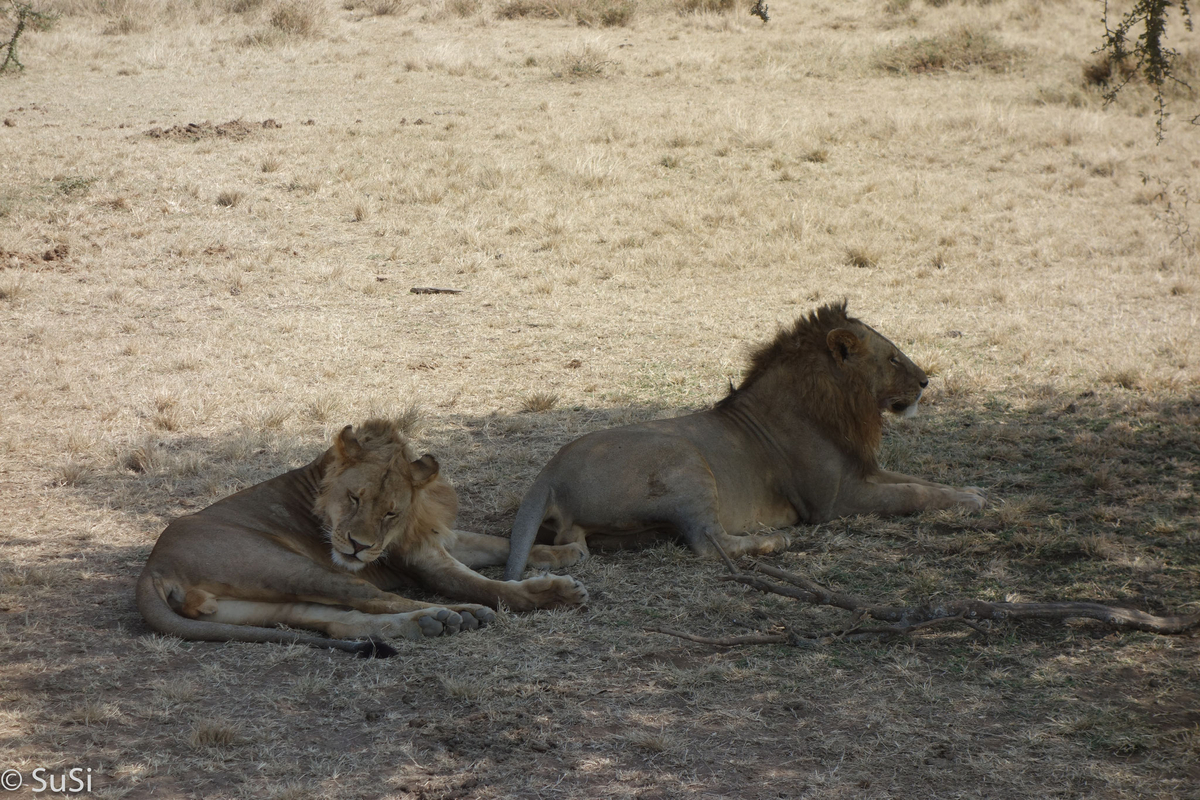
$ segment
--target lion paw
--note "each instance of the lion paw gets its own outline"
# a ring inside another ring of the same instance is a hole
[[[475,630],[495,621],[496,617],[495,613],[492,609],[485,606],[473,605],[455,605],[454,609],[462,618],[462,630]]]
[[[582,605],[586,603],[589,597],[588,592],[584,584],[580,581],[570,576],[563,576],[565,580],[569,582],[569,588],[565,589],[563,594],[566,604],[571,605]]]
[[[446,608],[438,608],[434,607],[417,612],[416,620],[419,626],[421,635],[427,637],[435,637],[443,635],[451,635],[459,632],[463,624],[463,619],[459,614]]]
[[[779,552],[784,552],[790,547],[793,541],[793,534],[787,531],[777,531],[766,538],[764,544],[769,546],[763,548],[762,552],[766,553]]]
[[[570,576],[547,575],[528,579],[522,585],[533,595],[538,608],[552,608],[560,606],[577,606],[586,603],[588,596],[587,590],[583,583]]]
[[[532,548],[528,561],[528,567],[537,570],[544,570],[555,569],[572,566],[585,560],[590,556],[585,544],[578,542],[571,542],[563,545],[536,545]]]
[[[985,496],[977,490],[972,492],[972,486],[957,493],[955,500],[962,507],[970,511],[981,511],[985,504]]]

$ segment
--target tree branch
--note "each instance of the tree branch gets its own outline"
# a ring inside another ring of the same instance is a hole
[[[1074,618],[1084,618],[1099,621],[1115,628],[1173,635],[1185,633],[1200,627],[1200,614],[1187,615],[1157,616],[1134,609],[1089,602],[1062,601],[1038,603],[1015,603],[962,599],[915,607],[875,605],[859,597],[833,592],[806,578],[756,562],[751,570],[791,585],[781,586],[748,574],[720,576],[719,580],[739,582],[761,591],[778,594],[814,604],[834,607],[862,614],[877,620],[908,626],[935,620],[957,619],[966,622],[982,620],[1000,621],[1034,619],[1064,620]]]
[[[914,606],[877,605],[856,596],[835,592],[805,577],[759,563],[752,564],[750,573],[739,572],[714,538],[709,537],[732,574],[717,576],[719,581],[739,583],[760,591],[791,598],[807,604],[837,608],[853,613],[851,624],[845,628],[818,633],[802,633],[789,630],[778,634],[752,634],[723,637],[704,637],[664,627],[646,627],[644,631],[660,633],[699,643],[725,647],[760,644],[788,644],[796,646],[907,636],[938,626],[964,625],[983,635],[988,631],[978,622],[1038,619],[1061,620],[1080,618],[1096,620],[1119,630],[1133,630],[1169,635],[1185,634],[1200,628],[1200,614],[1157,616],[1134,609],[1087,602],[1011,603],[964,599]],[[862,627],[861,622],[865,617],[890,624],[874,627]],[[760,576],[772,577],[777,583]]]

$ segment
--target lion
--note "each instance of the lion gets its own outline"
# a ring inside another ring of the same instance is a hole
[[[580,605],[588,599],[585,586],[569,576],[545,575],[522,581],[492,581],[473,570],[506,562],[508,539],[453,530],[458,501],[453,487],[439,475],[439,464],[431,454],[418,457],[393,423],[377,418],[339,431],[330,448],[312,463],[243,490],[193,514],[173,520],[161,534],[138,580],[137,604],[148,625],[160,632],[191,640],[297,643],[378,656],[396,653],[379,639],[431,637],[475,629],[496,619],[492,608],[503,604],[514,611]],[[534,563],[547,570],[571,565],[579,558],[576,548],[537,547],[530,552]],[[470,604],[442,606],[411,600],[393,592],[413,583]],[[280,630],[277,625],[320,632],[329,639]]]
[[[743,382],[712,408],[689,415],[594,432],[565,445],[541,471],[519,507],[513,526],[505,578],[520,577],[535,539],[544,538],[588,556],[588,541],[599,546],[621,546],[666,534],[678,535],[698,554],[715,554],[714,541],[730,557],[786,550],[792,539],[787,531],[737,535],[758,528],[775,529],[856,514],[897,515],[942,508],[982,509],[985,494],[975,487],[956,488],[881,469],[877,459],[883,426],[882,411],[912,417],[929,378],[890,341],[856,318],[848,317],[844,301],[820,307],[753,352]]]

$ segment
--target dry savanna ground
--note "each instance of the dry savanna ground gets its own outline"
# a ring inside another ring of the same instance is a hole
[[[747,348],[818,303],[840,298],[936,374],[920,417],[887,427],[884,458],[894,468],[991,492],[985,511],[798,528],[796,545],[769,563],[887,603],[957,597],[1098,600],[1160,613],[1200,610],[1200,295],[1196,97],[1172,88],[1165,143],[1156,146],[1152,95],[1135,80],[1111,107],[1101,101],[1100,4],[1084,0],[770,2],[768,22],[708,0],[56,0],[57,22],[20,38],[23,71],[0,79],[0,769],[91,768],[96,796],[239,798],[1111,798],[1200,796],[1200,641],[1113,632],[1088,622],[935,630],[907,640],[720,649],[643,631],[654,624],[710,636],[834,627],[841,617],[715,580],[724,569],[674,544],[595,557],[572,571],[592,590],[587,609],[509,615],[487,630],[401,646],[399,658],[368,662],[321,650],[186,642],[149,635],[133,604],[133,581],[166,521],[316,456],[336,429],[374,413],[421,415],[413,434],[461,490],[463,528],[504,534],[523,490],[557,447],[588,430],[707,406],[739,375]],[[1184,77],[1196,77],[1200,42],[1173,23]],[[454,287],[460,294],[412,295],[412,286]]]

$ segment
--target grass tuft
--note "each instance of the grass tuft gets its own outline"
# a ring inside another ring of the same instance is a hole
[[[732,13],[744,7],[748,10],[751,4],[741,0],[674,0],[674,5],[679,14],[727,14]]]
[[[995,72],[1007,71],[1022,54],[1022,50],[1004,45],[990,33],[966,25],[943,35],[911,40],[883,49],[876,54],[875,64],[889,73],[912,74],[953,70],[963,71],[976,67]]]
[[[25,295],[27,291],[23,276],[19,274],[10,274],[0,273],[0,301],[14,301]]]
[[[862,268],[873,268],[877,266],[879,262],[879,255],[874,249],[863,246],[855,246],[847,249],[845,255],[846,263],[853,267]]]
[[[1137,390],[1142,384],[1142,375],[1136,367],[1113,368],[1100,373],[1099,380],[1103,383],[1119,387],[1128,390]]]
[[[608,52],[597,44],[590,42],[582,42],[566,49],[554,60],[551,72],[554,77],[570,80],[585,79],[595,79],[604,77],[612,62],[608,57]]]
[[[194,749],[216,749],[229,747],[241,742],[241,730],[240,726],[221,720],[201,720],[194,723],[188,735],[188,742]]]
[[[327,5],[320,0],[282,0],[273,7],[267,20],[272,28],[288,36],[306,38],[315,37],[322,32],[328,21]]]
[[[218,206],[229,208],[235,207],[241,203],[244,198],[244,193],[239,190],[223,190],[217,196],[215,201]]]
[[[544,392],[535,392],[523,398],[521,406],[523,411],[532,413],[550,411],[557,405],[559,398],[558,393]]]

